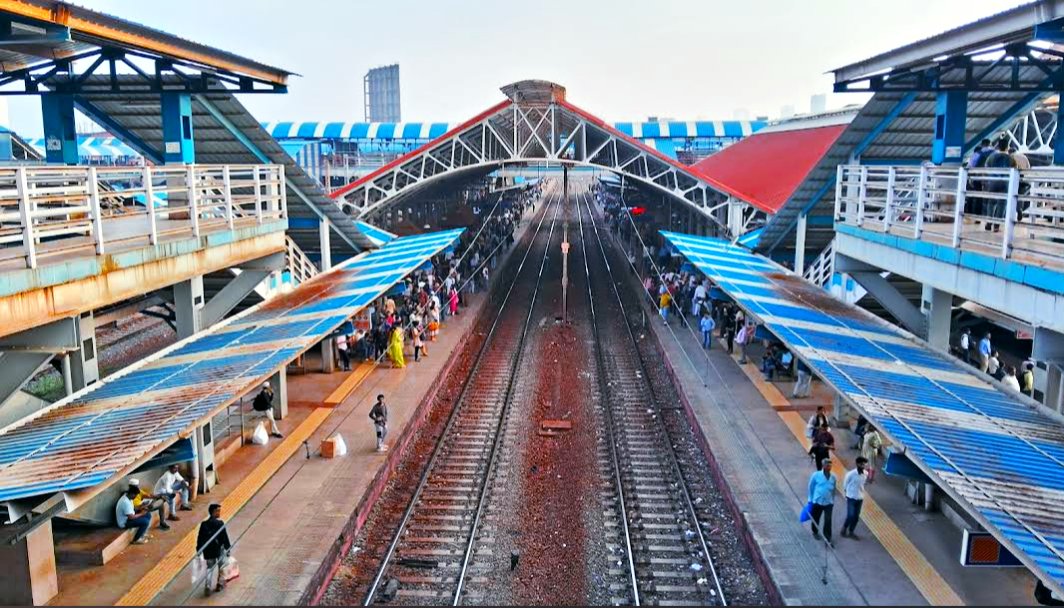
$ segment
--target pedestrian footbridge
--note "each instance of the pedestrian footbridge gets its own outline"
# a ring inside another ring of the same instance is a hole
[[[1036,402],[1013,391],[923,341],[857,307],[832,298],[825,290],[800,278],[770,260],[723,240],[664,231],[662,235],[705,275],[804,362],[843,399],[867,417],[902,450],[901,457],[911,460],[915,473],[924,475],[953,499],[1058,594],[1064,591],[1064,518],[1058,507],[1064,497],[1064,423]]]

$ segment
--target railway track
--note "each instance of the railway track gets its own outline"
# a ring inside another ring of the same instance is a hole
[[[608,505],[606,522],[610,556],[608,567],[611,602],[616,605],[728,605],[707,536],[708,519],[700,510],[701,497],[714,490],[705,485],[686,452],[677,449],[676,430],[666,422],[666,410],[677,405],[663,402],[649,376],[630,315],[641,309],[616,286],[626,277],[615,276],[593,210],[582,196],[578,215],[583,263],[588,278],[588,298],[595,344],[595,361],[608,446],[598,456],[606,478],[612,482],[602,491]]]
[[[517,377],[542,280],[560,207],[556,195],[551,197],[510,284],[495,311],[494,318],[452,412],[364,599],[365,606],[392,599],[401,604],[458,604],[471,577],[473,558],[479,552],[490,552],[490,534],[483,534],[487,513],[486,505],[493,485],[501,481],[492,477],[505,455],[504,440]],[[545,231],[544,224],[548,215],[552,217]]]

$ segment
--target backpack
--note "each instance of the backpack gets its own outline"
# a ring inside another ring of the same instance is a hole
[[[255,411],[264,412],[271,409],[271,399],[267,397],[265,392],[260,391],[253,401],[253,408]]]

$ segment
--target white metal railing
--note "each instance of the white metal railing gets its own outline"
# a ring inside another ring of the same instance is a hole
[[[0,168],[0,265],[20,259],[25,267],[34,268],[51,257],[82,250],[85,255],[99,255],[130,247],[232,229],[241,226],[284,218],[287,214],[284,168],[280,165],[167,165],[152,167],[31,166]]]
[[[300,284],[308,280],[320,272],[318,268],[296,243],[291,238],[286,236],[286,267],[289,272],[293,286]]]
[[[834,248],[835,242],[833,238],[817,257],[806,269],[803,278],[820,287],[826,287],[830,282],[834,273]]]
[[[835,221],[869,229],[948,245],[952,247],[979,250],[1007,259],[1019,256],[1026,260],[1064,266],[1064,168],[1039,168],[1030,170],[923,166],[886,166],[844,165],[837,169],[835,208]]]

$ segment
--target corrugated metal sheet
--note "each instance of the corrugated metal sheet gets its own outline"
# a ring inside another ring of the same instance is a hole
[[[1023,397],[992,383],[970,366],[935,350],[860,308],[837,301],[820,288],[793,275],[771,261],[718,239],[662,232],[675,247],[730,296],[765,324],[791,351],[884,431],[911,459],[1023,561],[1059,587],[1064,585],[1064,514],[1059,507],[1064,496],[1064,426],[1040,412]]]
[[[222,91],[193,96],[193,134],[197,162],[214,164],[235,163],[266,163],[283,164],[289,181],[288,202],[289,214],[293,217],[319,217],[319,213],[328,217],[342,239],[334,239],[334,249],[339,241],[346,241],[353,251],[374,247],[371,240],[361,234],[351,217],[345,214],[325,193],[320,183],[308,175],[232,94]],[[123,129],[157,152],[163,148],[159,95],[131,93],[121,95],[88,93],[79,97],[80,101],[87,102],[108,116]],[[302,233],[292,231],[292,236],[304,251],[319,250],[317,231]],[[87,80],[86,86],[109,87],[109,78],[94,77]],[[261,151],[265,159],[250,150],[240,137]],[[231,123],[240,135],[235,135],[221,120]]]
[[[761,241],[761,248],[768,249],[777,246],[793,246],[795,223],[799,212],[811,205],[809,216],[827,216],[833,214],[834,190],[828,183],[834,181],[837,165],[846,163],[859,144],[883,121],[906,95],[901,92],[882,92],[876,94],[865,105],[830,149],[780,210],[768,220]],[[919,93],[897,117],[872,140],[860,156],[862,162],[890,162],[894,164],[914,164],[930,159],[935,119],[935,93]],[[989,127],[1003,115],[1011,110],[1016,115],[1035,105],[1041,97],[1032,98],[1026,108],[1017,108],[1017,104],[1029,98],[1025,92],[971,92],[969,96],[966,129],[966,141],[970,141]],[[835,236],[832,229],[813,230],[811,226],[807,238],[807,247],[820,250]],[[1047,77],[1039,68],[1033,66],[1020,69],[1020,79],[1025,82],[1040,82]],[[984,80],[989,83],[1006,83],[1011,76],[1010,68],[996,68]],[[1008,127],[1007,123],[1001,126],[1002,132]]]
[[[92,487],[117,479],[221,411],[225,406],[253,388],[332,331],[460,236],[462,229],[393,239],[381,248],[351,259],[282,295],[163,351],[162,355],[130,367],[25,420],[16,423],[0,433],[0,502]]]
[[[690,167],[692,171],[714,182],[733,196],[770,213],[780,209],[836,140],[845,128],[844,124],[805,129],[757,133],[706,158]]]

